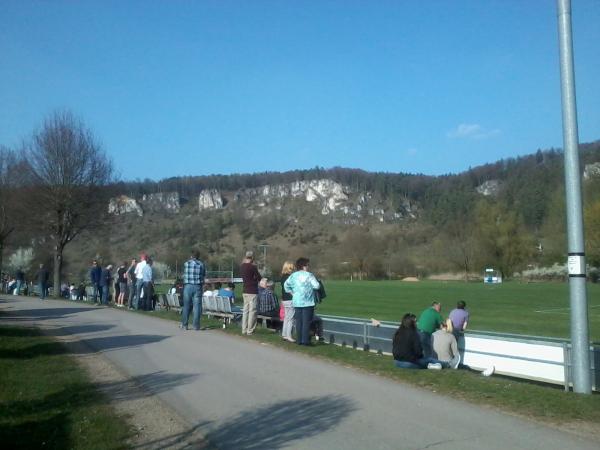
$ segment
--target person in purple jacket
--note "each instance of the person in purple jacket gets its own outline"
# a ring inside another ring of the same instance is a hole
[[[240,271],[243,282],[243,299],[242,322],[242,334],[252,335],[256,327],[257,319],[257,305],[258,285],[262,277],[254,263],[254,259],[253,252],[247,251],[244,259],[240,267]]]
[[[449,317],[452,323],[453,333],[457,339],[462,334],[463,334],[467,327],[469,319],[469,312],[465,309],[467,304],[463,301],[457,301],[457,307],[450,312]]]

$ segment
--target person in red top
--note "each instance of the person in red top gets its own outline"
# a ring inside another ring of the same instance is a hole
[[[256,327],[258,284],[262,277],[254,263],[253,252],[247,251],[244,259],[240,267],[240,271],[243,282],[243,297],[242,334],[252,335]]]

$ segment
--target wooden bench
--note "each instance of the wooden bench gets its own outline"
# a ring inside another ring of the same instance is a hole
[[[208,316],[206,317],[217,317],[223,319],[223,329],[234,320],[242,316],[242,311],[232,308],[230,299],[228,297],[214,296],[202,296],[202,312]]]
[[[277,329],[282,322],[279,316],[266,316],[258,314],[257,315],[257,321],[261,323],[261,327],[269,330],[268,325],[269,320],[272,324],[277,326],[274,328],[269,328],[274,331]]]

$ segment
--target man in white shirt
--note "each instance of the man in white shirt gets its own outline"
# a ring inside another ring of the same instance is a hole
[[[140,258],[140,262],[138,262],[135,268],[136,286],[136,295],[134,308],[137,310],[139,309],[143,309],[144,301],[140,297],[142,289],[143,283],[143,270],[147,263],[146,261],[148,257],[146,253],[141,253]]]

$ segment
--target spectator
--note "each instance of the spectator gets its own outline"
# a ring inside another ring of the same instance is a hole
[[[313,274],[308,271],[309,265],[309,259],[302,257],[296,261],[296,271],[290,275],[284,284],[285,291],[292,294],[292,301],[295,311],[298,338],[297,341],[299,345],[310,345],[310,328],[314,313],[315,299],[314,290],[319,288],[319,283]]]
[[[459,336],[464,333],[468,325],[469,317],[469,312],[465,309],[467,304],[463,301],[457,301],[457,307],[450,312],[449,317],[452,323],[453,333],[456,339],[459,339]]]
[[[101,295],[100,280],[102,271],[101,267],[96,260],[93,260],[91,269],[90,270],[90,279],[93,290],[92,297],[94,303],[98,302]]]
[[[416,329],[415,324],[416,317],[409,313],[404,315],[400,326],[394,335],[393,340],[393,356],[396,367],[410,369],[422,369],[426,368],[430,369],[439,370],[443,367],[440,362],[430,357],[424,357],[419,334]]]
[[[199,252],[193,251],[191,257],[184,263],[183,286],[183,302],[182,321],[180,325],[181,329],[188,330],[188,325],[190,309],[193,305],[193,327],[196,331],[200,329],[200,320],[202,304],[201,303],[201,296],[205,275],[205,268],[204,264],[199,258]]]
[[[234,291],[235,287],[234,283],[231,282],[224,288],[219,289],[218,294],[220,297],[224,297],[229,299],[232,305],[235,303],[235,295]]]
[[[83,301],[86,296],[86,292],[85,285],[82,281],[78,287],[77,294],[77,300],[79,300]]]
[[[10,294],[11,293],[16,289],[17,282],[15,278],[10,278],[7,284],[7,288],[6,292]]]
[[[15,275],[16,283],[15,291],[14,294],[16,295],[20,295],[22,286],[25,284],[25,275],[22,269],[18,268]]]
[[[69,297],[69,284],[65,282],[63,282],[60,287],[60,296],[63,298],[68,299]]]
[[[222,283],[220,282],[215,282],[213,285],[213,296],[219,296],[219,292],[222,288]]]
[[[113,266],[109,264],[108,266],[101,270],[101,274],[99,284],[101,295],[101,302],[104,306],[109,304],[109,296],[110,286],[112,279],[112,275],[111,271]]]
[[[432,356],[431,339],[432,333],[439,328],[443,321],[443,319],[440,313],[441,309],[441,304],[435,300],[431,306],[422,312],[417,322],[417,327],[421,342],[423,353],[426,358]]]
[[[290,342],[296,342],[292,335],[294,323],[294,307],[292,303],[292,295],[284,290],[284,284],[289,277],[294,271],[294,263],[290,261],[285,261],[282,267],[281,274],[282,305],[284,308],[284,313],[282,331],[282,338]]]
[[[212,285],[210,284],[206,284],[203,289],[204,291],[202,295],[204,302],[208,302],[215,297]]]
[[[78,295],[76,285],[75,287],[74,283],[71,283],[69,286],[69,296],[71,300],[75,301],[78,299]]]
[[[143,285],[143,277],[142,272],[147,263],[147,256],[144,252],[140,256],[140,262],[136,264],[135,270],[136,288],[135,287],[136,293],[134,307],[136,309],[143,309],[143,302],[141,298],[141,293]]]
[[[433,356],[442,363],[443,366],[447,368],[450,367],[454,369],[458,368],[460,361],[460,355],[458,349],[457,341],[455,337],[452,333],[452,321],[448,318],[444,323],[443,321],[441,328],[433,333],[432,338]]]
[[[270,317],[277,317],[279,312],[279,302],[276,295],[273,290],[274,283],[266,278],[262,278],[258,286],[262,288],[258,294],[257,305],[257,314]]]
[[[146,311],[150,311],[154,310],[154,303],[153,299],[154,295],[153,274],[152,266],[153,262],[151,258],[147,257],[145,266],[143,267],[142,274],[142,282],[143,280],[142,290],[143,294],[141,295],[142,301],[142,309]]]
[[[116,303],[117,307],[124,307],[124,300],[127,289],[127,283],[126,272],[127,274],[126,262],[123,262],[119,267],[117,271],[117,281],[119,288],[119,292]]]
[[[240,272],[243,280],[243,303],[242,326],[242,334],[252,335],[256,327],[256,324],[258,284],[262,277],[254,263],[253,252],[247,251],[240,268]]]
[[[41,300],[44,300],[46,297],[48,288],[49,272],[45,267],[44,264],[40,264],[36,276],[37,281],[39,290],[39,295]]]
[[[135,271],[137,264],[136,258],[133,258],[129,267],[126,273],[127,286],[128,308],[133,310],[135,298],[136,292],[136,278]]]

